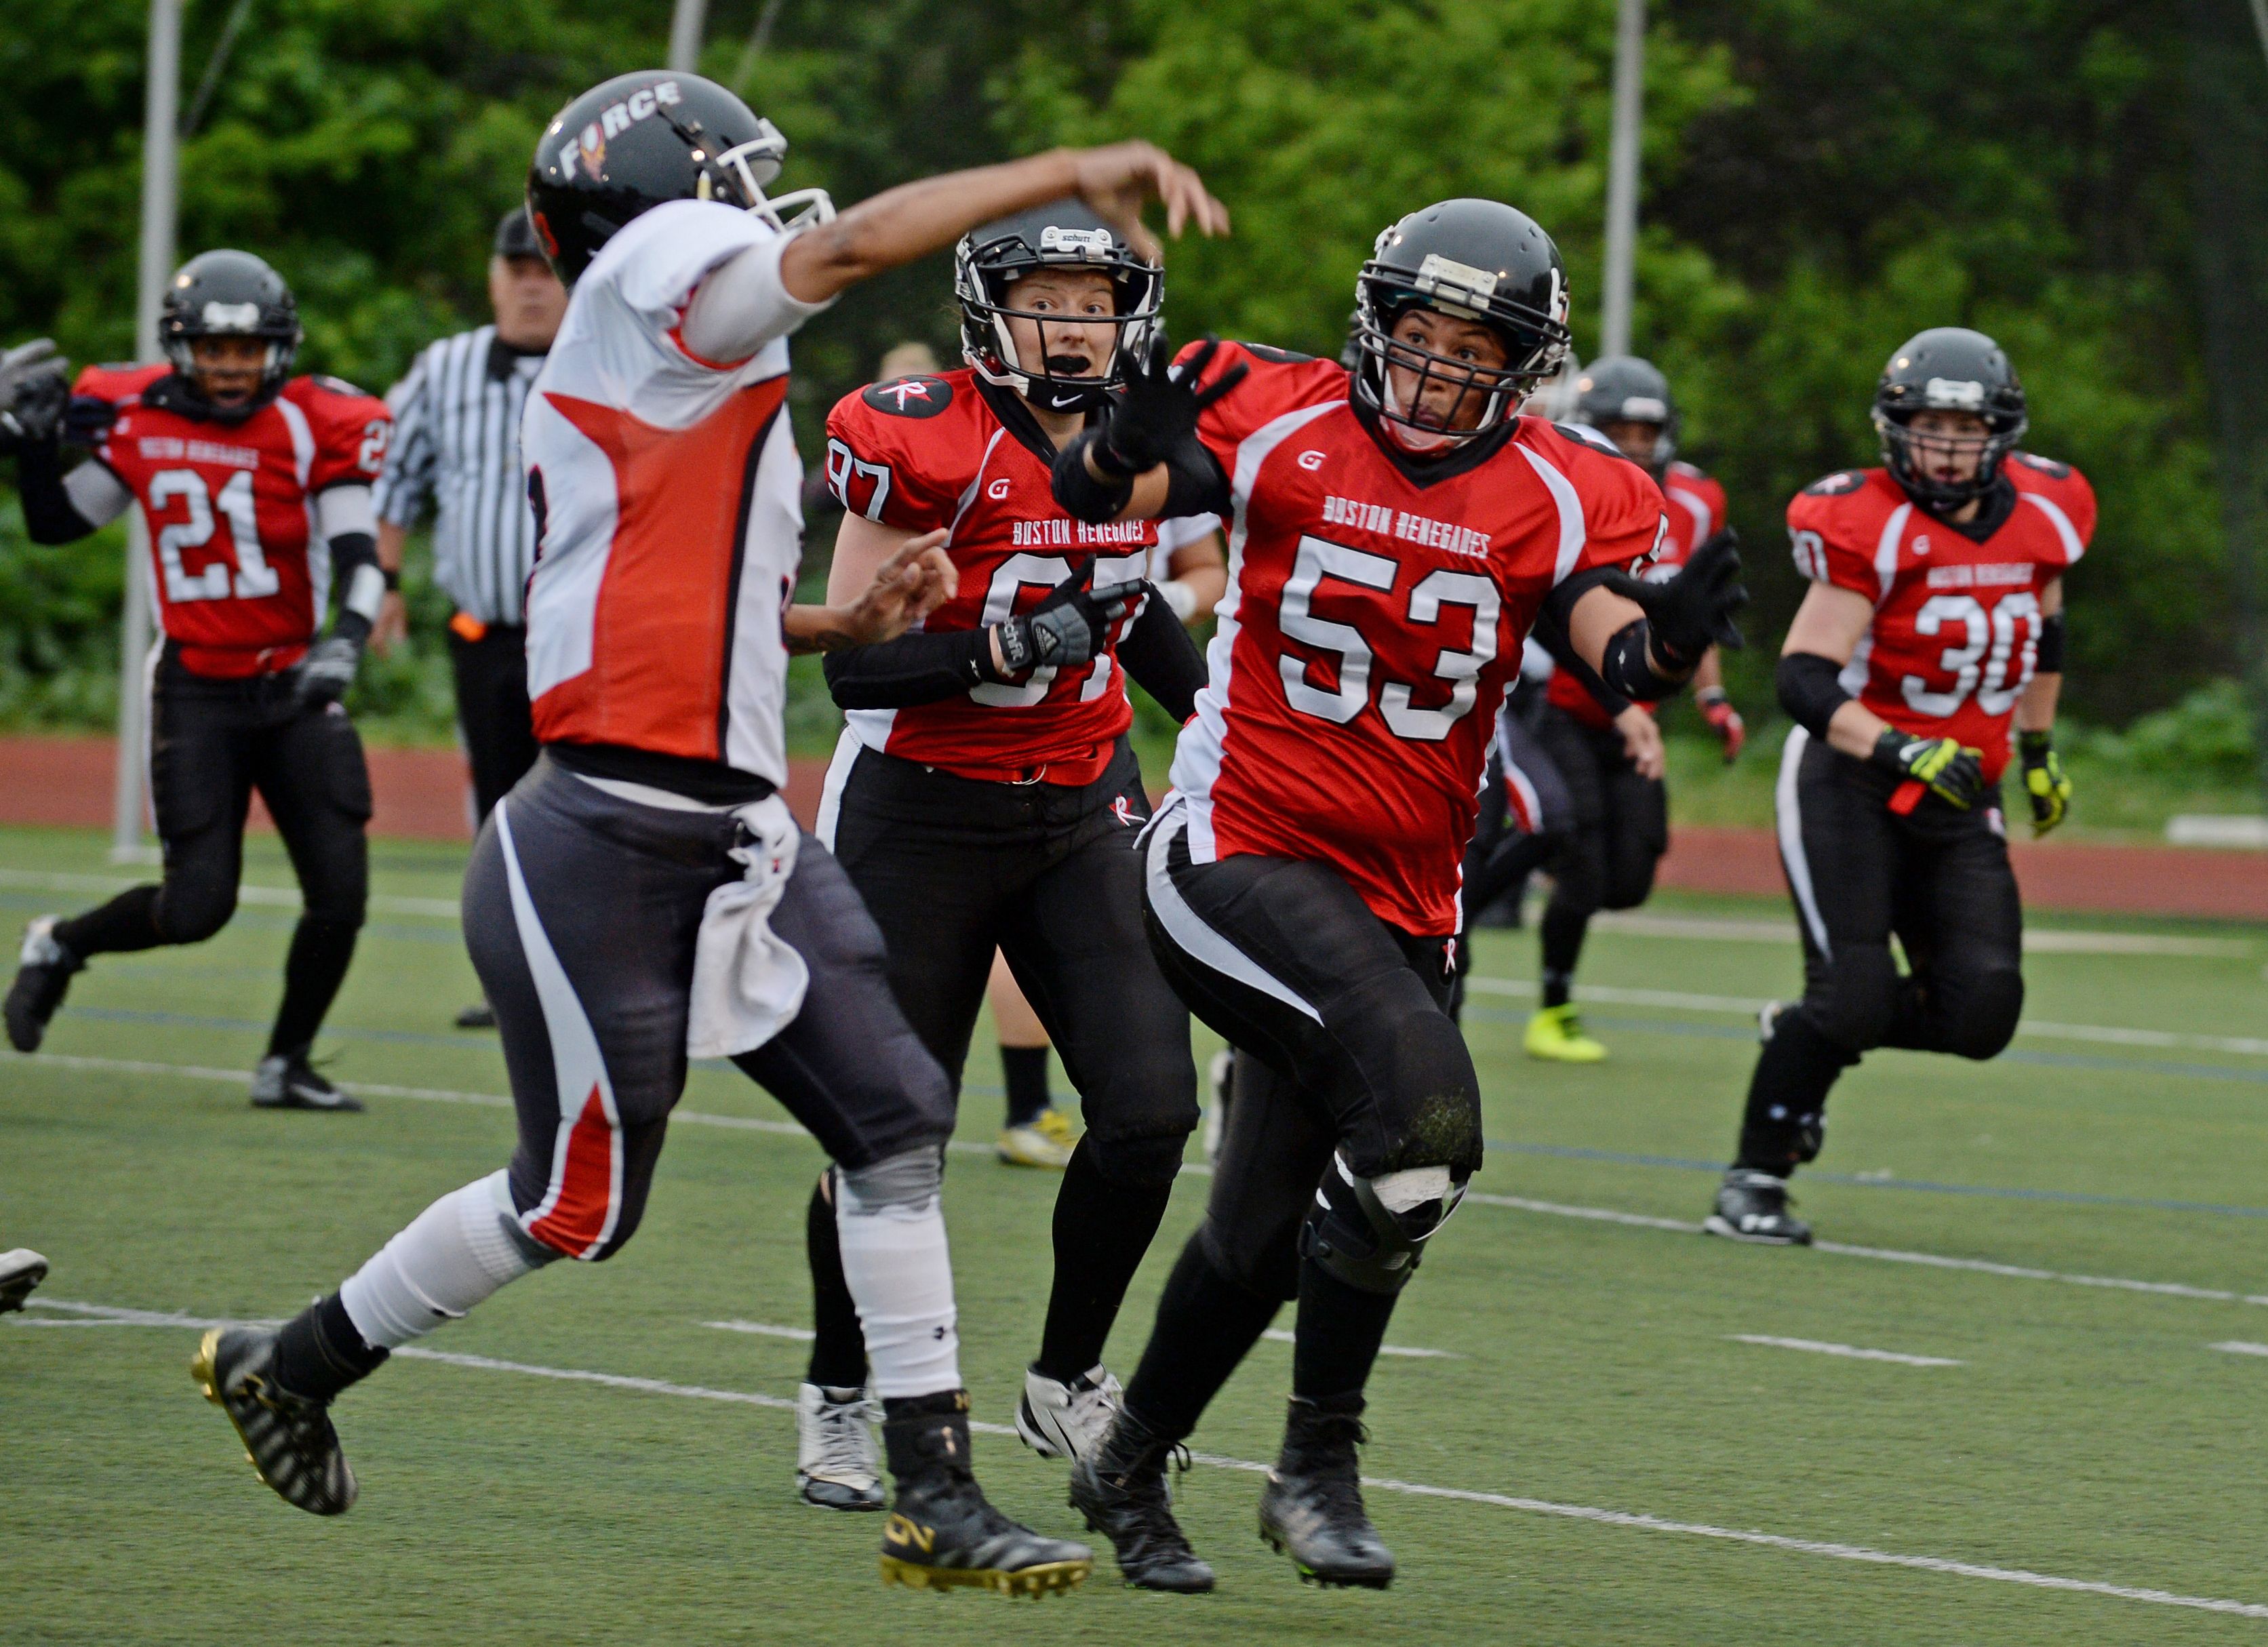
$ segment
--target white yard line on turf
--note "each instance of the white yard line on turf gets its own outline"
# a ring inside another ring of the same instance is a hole
[[[36,871],[0,868],[0,885],[64,892],[116,892],[141,883],[134,879],[97,875]],[[424,916],[456,920],[461,909],[458,900],[376,894],[368,898],[368,909],[376,914]],[[238,888],[238,902],[250,905],[299,908],[304,899],[298,888],[243,883]]]
[[[1730,1341],[1753,1345],[1815,1353],[1831,1357],[1927,1368],[1963,1366],[1959,1360],[1870,1349],[1833,1342],[1761,1335],[1738,1334],[1727,1335]]]
[[[2037,952],[2110,955],[2146,955],[2220,959],[2249,959],[2256,951],[2249,940],[2092,930],[2036,928],[2023,932],[2024,948]],[[1792,921],[1602,912],[1591,917],[1594,928],[1638,936],[1677,939],[1790,944],[1795,936]]]
[[[2220,1352],[2255,1357],[2268,1357],[2268,1344],[2238,1341],[2227,1341],[2211,1344],[2209,1348]]]
[[[2247,1294],[2179,1283],[2073,1274],[1982,1260],[1815,1240],[1812,1252],[2024,1280],[2049,1282],[2205,1301],[2268,1305],[2268,1294]],[[1565,1204],[1484,1192],[1468,1192],[1465,1202],[1535,1213],[1685,1234],[1702,1234],[1700,1224],[1604,1208]],[[0,1067],[20,1069],[56,1068],[108,1073],[166,1075],[242,1084],[248,1072],[197,1066],[46,1053],[0,1062]],[[357,1094],[506,1108],[512,1101],[503,1095],[364,1083],[340,1083],[342,1089]],[[797,1123],[679,1109],[671,1114],[674,1122],[805,1138],[809,1135]],[[958,1153],[990,1155],[993,1146],[974,1141],[959,1141],[947,1147]],[[1210,1177],[1211,1168],[1193,1163],[1182,1168],[1183,1177]]]
[[[1429,1359],[1462,1359],[1466,1357],[1454,1353],[1437,1349],[1382,1344],[1378,1353],[1389,1357]],[[1270,1342],[1290,1344],[1297,1342],[1294,1332],[1279,1329],[1270,1329],[1263,1333],[1263,1337]]]
[[[802,1342],[813,1342],[817,1335],[812,1329],[739,1320],[703,1321],[700,1325],[714,1329]]]
[[[2119,1026],[2067,1024],[2027,1019],[2021,1022],[2016,1033],[2029,1037],[2116,1045],[2213,1051],[2252,1056],[2268,1056],[2268,1039],[2202,1035]],[[1753,1017],[1767,1004],[1766,999],[1585,984],[1574,990],[1579,1000],[1606,1004],[1645,1006]],[[1469,991],[1522,998],[1535,996],[1538,985],[1533,981],[1475,975],[1466,980]]]
[[[2205,1301],[2268,1306],[2268,1296],[2174,1283],[2061,1272],[1975,1259],[1815,1240],[1809,1250],[1818,1253],[2025,1280],[2048,1282]],[[1468,1192],[1464,1201],[1540,1214],[1684,1234],[1703,1234],[1701,1224],[1602,1208],[1567,1204],[1480,1192]]]
[[[1491,1507],[1624,1528],[1729,1542],[1830,1559],[1979,1579],[2037,1589],[2268,1620],[2268,1606],[2066,1577],[1933,1556],[1907,1555],[1851,1544],[1718,1526],[1639,1513],[1365,1475],[1362,1485],[1370,1491]],[[476,1371],[512,1373],[639,1393],[729,1403],[777,1411],[794,1411],[797,1403],[789,1398],[578,1369],[569,1369],[405,1346],[393,1354]],[[230,1322],[35,1297],[30,1305],[134,1325],[202,1328]],[[1193,1463],[1248,1474],[1266,1472],[1266,1464],[1209,1453],[1192,1453]],[[972,1430],[990,1435],[1012,1435],[1012,1426],[973,1422]]]

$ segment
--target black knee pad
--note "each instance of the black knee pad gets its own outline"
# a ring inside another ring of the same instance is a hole
[[[155,909],[155,924],[166,943],[182,945],[202,942],[218,933],[232,916],[237,901],[235,886],[223,878],[194,872],[166,876]]]
[[[1113,1185],[1128,1189],[1162,1189],[1171,1185],[1182,1167],[1188,1130],[1166,1135],[1129,1138],[1106,1138],[1090,1130],[1083,1140],[1097,1174]]]
[[[2025,987],[2020,971],[2008,967],[1947,980],[1941,986],[1946,1019],[1946,1050],[1962,1057],[1977,1060],[1992,1059],[2007,1048],[2020,1020]]]
[[[1366,1292],[1390,1296],[1406,1285],[1422,1257],[1425,1242],[1437,1231],[1462,1196],[1466,1179],[1442,1166],[1408,1169],[1366,1179],[1350,1172],[1343,1157],[1334,1157],[1300,1233],[1299,1252],[1340,1282]]]
[[[1826,987],[1809,991],[1802,1006],[1805,1012],[1825,1038],[1845,1052],[1854,1055],[1882,1045],[1895,1023],[1901,979],[1888,945],[1837,945],[1829,963]]]
[[[1440,1011],[1427,1011],[1407,1013],[1395,1030],[1393,1078],[1395,1097],[1403,1114],[1384,1158],[1375,1167],[1380,1173],[1407,1168],[1447,1166],[1462,1180],[1478,1169],[1483,1155],[1482,1126],[1477,1080],[1469,1049],[1454,1021]]]

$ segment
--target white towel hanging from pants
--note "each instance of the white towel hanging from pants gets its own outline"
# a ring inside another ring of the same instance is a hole
[[[734,811],[747,838],[729,857],[746,866],[744,876],[714,889],[706,901],[696,942],[688,1029],[688,1053],[694,1059],[725,1057],[755,1050],[784,1030],[799,1012],[810,979],[802,956],[770,930],[770,922],[794,869],[800,830],[784,799],[775,795]]]

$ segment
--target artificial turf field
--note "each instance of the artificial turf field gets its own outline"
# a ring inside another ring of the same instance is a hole
[[[261,1487],[185,1371],[196,1333],[125,1312],[273,1319],[329,1288],[432,1197],[503,1163],[511,1129],[494,1041],[447,1026],[476,990],[452,919],[458,854],[381,842],[372,924],[322,1048],[335,1079],[379,1087],[362,1117],[255,1114],[238,1077],[259,1053],[292,911],[288,892],[261,893],[208,945],[98,961],[34,1060],[0,1053],[0,1246],[36,1246],[55,1266],[33,1310],[0,1320],[0,1643],[679,1643],[1363,1641],[1574,1643],[2194,1643],[2268,1639],[2268,1358],[2214,1347],[2268,1338],[2267,1084],[2268,930],[2089,920],[2036,922],[2026,1034],[1990,1067],[1881,1053],[1838,1090],[1827,1153],[1801,1201],[1837,1252],[1750,1249],[1693,1236],[1734,1128],[1754,1044],[1740,1004],[1794,985],[1793,926],[1778,904],[1656,901],[1678,932],[1601,931],[1585,964],[1609,1064],[1559,1070],[1521,1057],[1532,936],[1483,934],[1469,1028],[1486,1093],[1491,1159],[1396,1314],[1386,1357],[1373,1385],[1372,1511],[1401,1568],[1385,1595],[1307,1589],[1253,1534],[1257,1478],[1222,1464],[1273,1455],[1290,1350],[1264,1342],[1208,1416],[1179,1512],[1221,1586],[1195,1599],[1125,1592],[1105,1555],[1084,1591],[1040,1606],[883,1590],[874,1574],[880,1520],[806,1510],[792,1495],[797,1341],[704,1323],[806,1324],[802,1211],[819,1151],[733,1071],[696,1070],[639,1238],[606,1266],[551,1268],[424,1342],[449,1360],[401,1358],[341,1402],[337,1421],[364,1491],[341,1521],[303,1517]],[[1044,1300],[1053,1179],[996,1165],[997,1069],[979,1050],[947,1193],[968,1373],[982,1420],[1006,1423]],[[8,919],[81,905],[117,876],[92,834],[0,831],[0,908]],[[1003,1507],[1050,1531],[1076,1533],[1059,1467],[988,1433],[977,1465]],[[1130,1371],[1166,1267],[1200,1210],[1206,1180],[1185,1175],[1111,1351]],[[1957,1362],[1923,1366],[1741,1342],[1742,1334]],[[254,845],[247,886],[289,888],[273,840]]]

